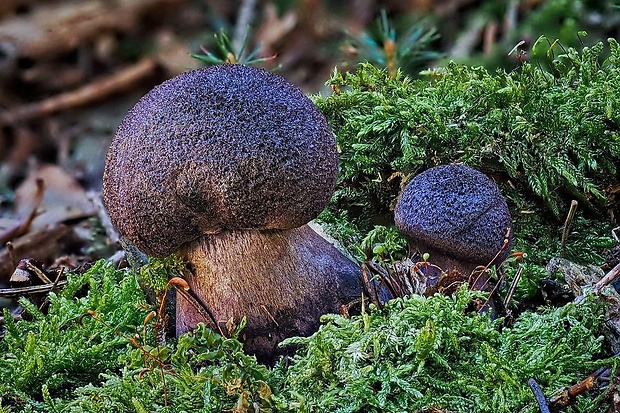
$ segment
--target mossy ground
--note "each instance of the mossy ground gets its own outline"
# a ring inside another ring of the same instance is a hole
[[[224,338],[203,326],[165,345],[155,344],[154,319],[144,323],[148,311],[134,271],[118,270],[101,261],[85,274],[71,276],[69,285],[58,295],[53,295],[47,316],[26,304],[31,320],[8,324],[5,338],[0,344],[0,377],[0,398],[4,411],[105,412],[255,411],[268,412],[382,412],[427,411],[432,408],[461,412],[486,412],[539,411],[526,381],[534,377],[548,394],[575,383],[600,366],[615,367],[617,360],[605,358],[609,355],[602,333],[605,308],[594,295],[579,303],[524,313],[509,327],[502,327],[503,320],[471,311],[470,300],[483,294],[461,288],[452,296],[413,296],[391,300],[384,309],[371,308],[360,315],[349,318],[335,315],[325,316],[320,331],[308,338],[289,339],[288,343],[302,346],[294,357],[269,368],[243,353],[241,343],[233,338]],[[600,391],[582,396],[568,411],[598,411]]]
[[[47,315],[22,299],[29,320],[14,323],[5,311],[6,335],[0,343],[0,401],[3,411],[106,412],[252,411],[273,412],[386,412],[447,410],[460,412],[539,411],[526,381],[534,377],[548,395],[583,378],[602,364],[611,368],[614,375],[618,365],[603,337],[604,306],[592,295],[578,304],[522,312],[510,326],[471,311],[469,304],[476,294],[462,288],[452,296],[411,296],[394,300],[382,309],[369,308],[357,317],[325,316],[323,327],[312,337],[289,340],[302,346],[294,358],[268,368],[242,352],[241,343],[203,328],[163,345],[155,343],[154,319],[145,322],[150,311],[133,271],[119,271],[100,261],[88,273],[71,275],[67,288],[51,296]],[[405,253],[404,244],[390,224],[390,207],[407,178],[433,165],[460,161],[478,168],[497,178],[511,206],[515,223],[515,249],[529,252],[521,298],[536,292],[545,261],[559,253],[563,217],[572,197],[581,203],[566,249],[573,260],[601,265],[603,249],[612,246],[609,184],[617,182],[620,159],[620,96],[614,93],[620,85],[620,47],[611,39],[609,57],[600,60],[603,44],[578,52],[571,49],[550,62],[550,70],[525,64],[513,72],[491,72],[455,64],[428,73],[428,79],[416,81],[362,64],[355,73],[335,73],[329,82],[335,94],[314,99],[336,133],[341,153],[341,173],[338,189],[323,219],[345,246],[362,258],[397,260]],[[606,411],[606,389],[581,395],[565,412]]]

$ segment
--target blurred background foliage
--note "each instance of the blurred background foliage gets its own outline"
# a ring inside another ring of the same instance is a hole
[[[454,61],[476,66],[481,65],[490,70],[497,68],[511,69],[519,62],[542,58],[530,50],[540,35],[567,47],[581,47],[585,41],[577,35],[581,30],[588,33],[587,45],[611,37],[617,38],[620,30],[620,8],[613,1],[547,0],[507,0],[499,2],[463,0],[401,0],[383,1],[357,0],[346,2],[311,0],[283,1],[263,2],[251,20],[258,23],[248,27],[250,49],[260,47],[262,57],[276,56],[275,60],[287,71],[297,68],[322,67],[318,73],[324,74],[325,67],[348,69],[363,61],[387,67],[395,65],[408,75],[416,76],[421,69]],[[223,8],[209,19],[214,32],[224,31],[231,34],[237,30],[242,7],[236,17],[232,1],[227,9]],[[295,73],[310,82],[312,71]],[[304,42],[311,42],[315,46],[306,50]],[[285,35],[276,37],[277,28]],[[313,83],[314,92],[321,86]],[[311,59],[315,64],[307,65]]]

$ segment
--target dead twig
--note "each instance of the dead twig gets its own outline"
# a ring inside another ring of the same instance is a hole
[[[572,386],[563,389],[552,396],[549,402],[550,406],[556,410],[571,404],[577,396],[595,387],[597,381],[604,376],[609,374],[609,369],[605,367],[601,367],[593,373],[588,376],[588,377]]]
[[[54,291],[58,286],[60,279],[64,273],[66,267],[61,267],[61,268],[56,277],[50,291]],[[48,297],[46,297],[46,298],[41,304],[39,308],[40,312],[41,310],[42,312],[45,307],[45,306],[49,301]]]
[[[44,284],[52,284],[52,282],[42,270],[40,269],[29,260],[24,260],[25,262],[25,268],[36,275]]]
[[[279,324],[273,316],[269,311],[265,305],[260,305],[261,308],[275,325],[279,327],[280,326]]]
[[[598,294],[602,291],[603,288],[613,282],[620,274],[620,262],[615,267],[610,270],[601,280],[594,285],[594,292]]]
[[[503,302],[504,307],[507,308],[513,296],[524,270],[523,266],[519,267],[511,284],[507,294]]]
[[[363,263],[361,266],[362,277],[364,282],[364,284],[373,304],[380,308],[380,305],[374,283],[371,286],[371,280],[368,273],[368,267],[366,263]]]
[[[378,274],[380,281],[379,286],[383,285],[387,288],[389,292],[392,297],[400,297],[404,295],[401,287],[399,282],[396,278],[392,276],[388,270],[380,265],[372,261],[369,260],[365,262],[367,269],[371,270]],[[377,291],[377,286],[374,282],[372,285],[373,290],[378,302],[380,302],[379,297]],[[370,285],[371,278],[367,279]]]
[[[7,249],[12,268],[16,268],[18,265],[17,255],[16,255],[14,246],[12,242],[8,241],[5,245]]]
[[[0,289],[0,297],[17,297],[27,295],[42,293],[51,291],[62,286],[66,285],[67,281],[58,281],[58,283],[23,287]]]
[[[44,262],[52,260],[56,258],[62,253],[64,246],[64,242],[72,236],[72,229],[68,226],[64,224],[47,226],[39,230],[29,232],[17,238],[13,242],[14,249],[13,254],[17,257],[28,257],[35,260]],[[5,277],[10,277],[15,270],[16,266],[12,264],[10,255],[8,249],[0,249],[0,278]]]
[[[574,218],[578,204],[577,200],[572,200],[569,211],[566,218],[562,235],[561,244],[561,257],[564,258],[566,254],[566,243],[568,239],[570,232],[570,228]]]
[[[0,123],[8,125],[20,122],[32,120],[52,114],[60,111],[85,105],[94,101],[100,100],[118,92],[128,89],[138,81],[145,78],[154,73],[157,66],[155,59],[149,57],[144,59],[133,65],[118,72],[76,90],[60,94],[38,102],[28,104],[0,113]]]

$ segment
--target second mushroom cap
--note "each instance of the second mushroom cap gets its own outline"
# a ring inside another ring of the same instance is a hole
[[[511,226],[511,217],[505,200],[496,184],[483,173],[462,164],[450,164],[431,168],[418,175],[410,181],[399,198],[395,208],[395,220],[397,228],[408,237],[411,245],[423,253],[430,251],[435,252],[435,256],[431,255],[431,263],[439,255],[450,257],[450,262],[462,262],[470,264],[458,268],[464,271],[469,271],[477,265],[502,262],[510,252],[511,237],[508,237],[508,245],[504,246],[504,242]],[[447,271],[452,268],[442,268]],[[436,263],[441,266],[441,262]]]

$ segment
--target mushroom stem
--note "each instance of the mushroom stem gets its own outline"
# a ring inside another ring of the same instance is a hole
[[[410,247],[410,256],[414,255],[416,251],[420,253],[429,253],[429,262],[434,265],[435,265],[445,272],[456,270],[464,276],[468,276],[472,274],[475,269],[481,266],[488,264],[482,261],[478,262],[474,262],[453,257],[444,253],[441,250],[423,245],[417,246],[413,240],[409,239],[408,240]],[[489,277],[485,274],[482,274],[473,280],[474,284],[469,286],[478,290],[485,290],[488,286]]]
[[[247,317],[247,325],[240,336],[246,350],[263,360],[272,360],[279,352],[276,345],[285,337],[310,335],[318,329],[320,316],[327,313],[340,312],[340,306],[360,297],[362,290],[360,267],[307,225],[295,229],[263,231],[252,230],[234,231],[205,236],[182,247],[179,254],[191,264],[186,279],[195,296],[209,308],[221,327],[232,319],[236,325],[243,317]],[[177,304],[177,335],[193,329],[201,321],[207,322],[187,300],[179,298]]]

